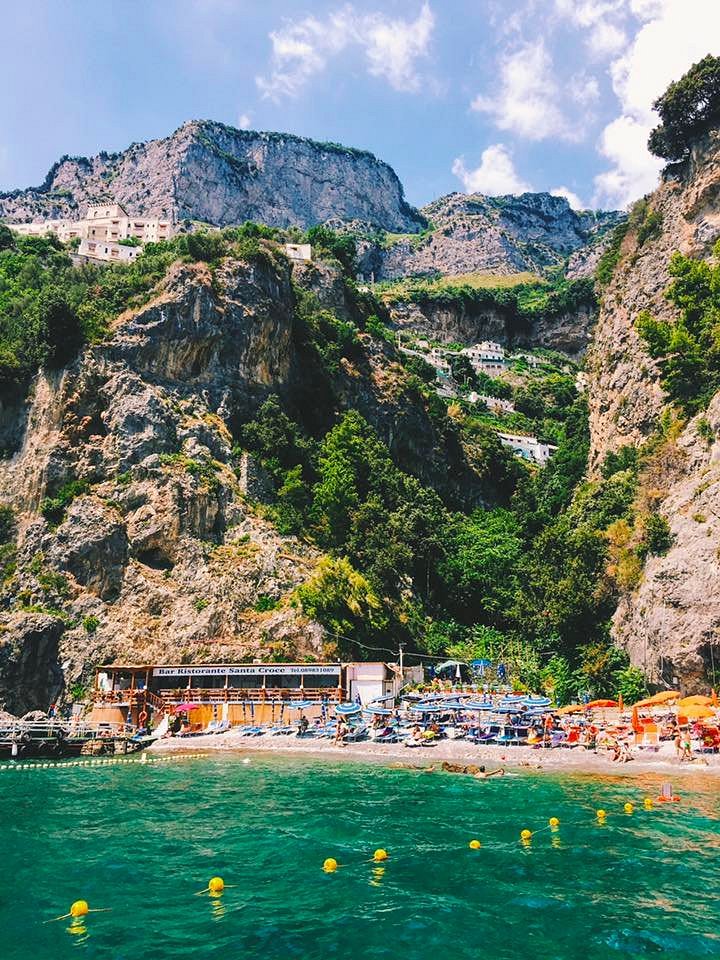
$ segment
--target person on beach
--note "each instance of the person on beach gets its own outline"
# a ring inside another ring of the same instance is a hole
[[[506,773],[504,768],[498,768],[493,771],[486,771],[485,767],[481,766],[478,771],[478,772],[473,775],[475,779],[480,779],[484,780],[496,776],[502,776]]]
[[[334,743],[335,745],[344,746],[346,745],[344,739],[348,731],[347,725],[343,718],[339,718],[337,723]]]
[[[692,762],[694,758],[692,752],[691,735],[690,728],[686,727],[680,737],[681,745],[681,750],[679,758],[680,762],[688,761]]]

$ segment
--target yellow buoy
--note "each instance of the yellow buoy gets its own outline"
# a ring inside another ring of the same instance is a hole
[[[532,832],[528,829],[522,829],[520,836],[521,840],[525,841],[529,841],[532,837]]]
[[[626,814],[632,814],[634,810],[634,805],[630,802],[626,802],[623,808]]]
[[[601,808],[596,811],[596,815],[598,820],[603,820],[606,818],[607,814],[605,810]]]
[[[388,854],[386,850],[380,848],[375,850],[373,857],[374,862],[382,862],[388,859]]]
[[[480,841],[476,839],[472,839],[469,843],[470,850],[471,849],[476,850],[481,848],[481,843]]]
[[[83,900],[79,900],[72,903],[69,913],[72,918],[77,918],[85,916],[89,913],[89,906],[87,901]]]
[[[337,870],[338,866],[336,859],[332,858],[325,858],[323,865],[323,870],[328,873],[334,872]]]
[[[559,819],[556,817],[550,817],[548,823],[551,828],[555,828],[559,827],[560,823]]]
[[[209,892],[215,894],[219,894],[223,892],[225,886],[224,881],[221,877],[214,877],[209,880],[208,887]]]
[[[653,801],[651,797],[645,797],[643,801],[643,804],[646,810],[652,809],[653,807]]]

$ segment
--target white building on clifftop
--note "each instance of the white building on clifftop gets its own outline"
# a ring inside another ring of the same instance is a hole
[[[156,242],[167,239],[174,234],[171,220],[156,218],[131,217],[119,203],[89,205],[84,218],[76,221],[65,219],[49,220],[26,223],[8,224],[9,228],[22,235],[39,236],[54,234],[64,243],[78,236],[81,240],[102,241],[113,243],[135,239],[141,243]]]

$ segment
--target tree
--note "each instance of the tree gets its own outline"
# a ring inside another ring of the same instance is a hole
[[[354,238],[349,234],[337,233],[324,225],[317,225],[307,230],[307,241],[320,253],[325,253],[339,261],[348,275],[354,278],[355,272],[357,248]]]
[[[42,292],[38,301],[39,321],[48,345],[47,362],[53,366],[61,366],[76,353],[83,341],[83,335],[77,313],[71,308],[60,289],[50,287]]]
[[[0,251],[12,248],[14,245],[15,236],[12,230],[4,224],[0,223]]]
[[[686,158],[695,142],[706,132],[720,123],[720,58],[708,55],[690,68],[679,80],[672,83],[653,105],[661,119],[661,124],[653,129],[648,140],[648,148],[654,155],[670,161],[680,161]]]

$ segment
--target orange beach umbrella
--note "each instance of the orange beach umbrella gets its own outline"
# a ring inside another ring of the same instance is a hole
[[[679,708],[683,708],[693,706],[702,706],[706,707],[712,705],[712,701],[710,697],[699,695],[691,695],[678,701],[676,705]]]
[[[587,709],[606,707],[618,707],[618,701],[613,700],[609,699],[600,699],[591,701],[587,705]]]
[[[562,707],[555,711],[558,714],[562,715],[583,712],[585,708],[583,704],[571,704]]]
[[[693,704],[679,709],[678,714],[689,720],[692,719],[704,719],[715,715],[715,711],[712,707],[698,704]]]
[[[679,691],[662,691],[654,695],[643,700],[637,702],[634,706],[640,707],[659,706],[678,699],[681,695]]]

